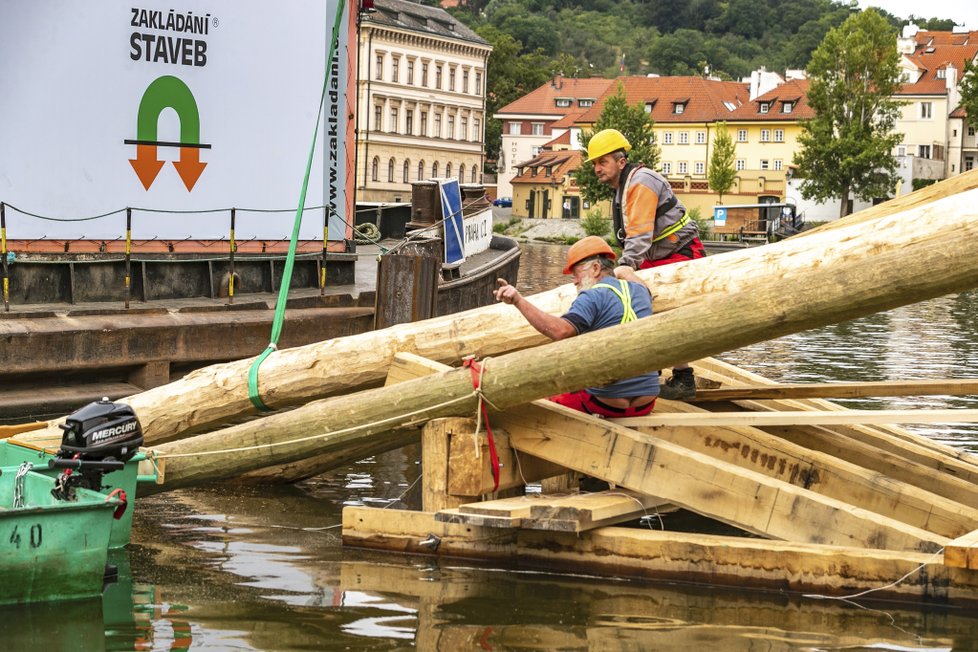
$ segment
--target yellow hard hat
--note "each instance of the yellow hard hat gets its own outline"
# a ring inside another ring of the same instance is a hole
[[[631,145],[622,133],[615,129],[605,129],[594,134],[589,141],[587,152],[588,156],[587,162],[591,162],[603,156],[619,150],[630,151]]]
[[[586,259],[596,256],[602,256],[614,261],[616,256],[611,247],[601,238],[597,236],[588,236],[573,244],[568,250],[566,264],[563,270],[563,274],[570,274],[574,266],[578,263]]]

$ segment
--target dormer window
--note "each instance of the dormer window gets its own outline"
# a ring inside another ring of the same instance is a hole
[[[936,71],[936,75],[937,79],[945,79],[946,77],[946,68],[941,68]]]
[[[588,108],[593,106],[595,100],[592,98],[582,98],[578,100],[579,107],[584,108]]]
[[[686,106],[686,102],[673,102],[673,114],[678,115],[683,114]]]
[[[761,114],[765,114],[769,113],[770,107],[770,103],[766,102],[761,102],[759,105],[759,111]]]
[[[790,101],[786,101],[782,103],[782,113],[788,114],[792,112],[794,103]]]
[[[556,107],[561,108],[567,108],[571,107],[572,103],[572,98],[556,98],[555,103]]]

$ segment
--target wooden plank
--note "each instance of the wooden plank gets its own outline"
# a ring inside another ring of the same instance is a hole
[[[449,467],[449,441],[453,433],[473,433],[477,424],[474,419],[453,417],[430,420],[422,429],[422,508],[427,511],[438,511],[443,509],[456,507],[480,494],[472,494],[465,497],[449,494],[448,489]]]
[[[951,541],[945,546],[944,553],[944,564],[949,567],[964,568],[972,570],[978,570],[978,529]]]
[[[652,429],[662,427],[691,427],[712,426],[716,427],[749,426],[842,425],[854,425],[888,423],[978,423],[978,409],[912,409],[908,410],[866,410],[818,411],[727,412],[663,414],[615,420],[627,427],[643,427]]]
[[[729,464],[651,436],[544,401],[499,413],[496,418],[509,430],[513,445],[519,449],[641,493],[655,495],[696,512],[763,536],[799,542],[815,542],[883,549],[937,551],[948,539],[789,484]]]
[[[918,605],[924,600],[945,605],[978,606],[978,572],[945,566],[935,554],[879,550],[630,528],[607,527],[582,533],[558,533],[519,529],[506,530],[435,521],[432,513],[350,506],[343,509],[343,545],[353,547],[503,562],[525,568],[536,568],[614,577],[682,581],[747,588],[769,589],[784,593],[814,593],[838,596],[874,589],[874,598],[909,601]],[[422,545],[433,534],[439,545]]]
[[[434,515],[435,521],[446,523],[466,524],[478,527],[500,528],[509,529],[522,527],[523,518],[517,516],[513,517],[500,515],[464,513],[457,508],[448,508],[437,511]]]
[[[963,396],[978,395],[978,379],[946,379],[944,380],[925,380],[858,382],[804,383],[781,383],[773,385],[750,385],[717,389],[698,389],[696,397],[690,403],[738,400],[820,398],[851,398],[940,395]]]
[[[758,428],[744,427],[662,427],[654,429],[637,428],[638,430],[735,465],[818,493],[952,539],[978,527],[978,508],[966,506],[970,501],[978,505],[978,487],[970,487],[953,500],[921,489],[911,483],[885,477],[876,472],[821,452],[799,446]],[[669,412],[703,413],[703,409],[683,403],[664,401],[656,408]]]

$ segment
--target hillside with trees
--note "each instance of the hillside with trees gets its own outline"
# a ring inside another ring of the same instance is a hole
[[[487,74],[488,115],[546,82],[553,74],[575,77],[634,75],[711,75],[726,79],[741,79],[762,66],[773,71],[807,67],[813,52],[829,31],[843,24],[857,9],[855,1],[829,0],[461,0],[459,5],[448,10],[495,46]],[[940,18],[900,17],[878,10],[885,20],[898,30],[911,19],[923,29],[952,30],[954,21]],[[489,160],[497,158],[501,126],[491,118],[486,124],[486,144]],[[436,0],[425,0],[425,4],[441,4]]]

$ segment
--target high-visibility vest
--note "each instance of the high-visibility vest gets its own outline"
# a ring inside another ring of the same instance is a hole
[[[624,324],[638,319],[638,318],[632,306],[630,290],[628,282],[622,279],[617,279],[620,285],[620,289],[606,283],[598,283],[591,287],[596,288],[600,287],[609,289],[621,300],[623,307],[623,315],[620,324]]]

